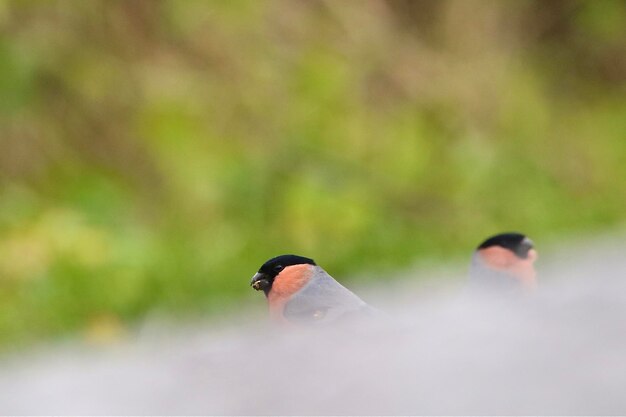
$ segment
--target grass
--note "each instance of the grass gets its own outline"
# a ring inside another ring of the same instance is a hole
[[[195,311],[217,311],[250,299],[248,279],[263,261],[282,252],[310,255],[338,277],[371,269],[383,274],[422,259],[445,259],[464,255],[488,234],[506,230],[523,230],[541,244],[580,232],[593,232],[615,227],[626,220],[626,106],[622,52],[626,14],[624,2],[540,1],[511,2],[294,1],[180,2],[172,1],[67,3],[0,1],[0,345],[17,346],[60,335],[128,325],[155,310],[177,315]]]

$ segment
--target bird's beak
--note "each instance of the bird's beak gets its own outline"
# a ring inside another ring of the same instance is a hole
[[[258,291],[260,290],[264,290],[268,289],[271,285],[270,279],[269,278],[266,274],[262,273],[259,272],[254,275],[251,280],[250,284],[254,289]]]

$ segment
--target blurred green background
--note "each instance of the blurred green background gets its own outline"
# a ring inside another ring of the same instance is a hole
[[[578,233],[597,233],[623,225],[626,217],[626,2],[618,0],[579,1],[509,0],[390,0],[58,1],[0,0],[0,346],[7,348],[70,334],[92,337],[121,334],[130,325],[155,312],[176,316],[229,310],[237,300],[265,302],[248,288],[249,278],[266,258],[290,252],[311,256],[337,277],[384,274],[423,260],[463,259],[486,234],[520,229],[545,246]]]

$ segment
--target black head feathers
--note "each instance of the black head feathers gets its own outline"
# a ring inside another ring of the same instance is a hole
[[[289,266],[296,265],[307,264],[312,265],[316,265],[313,259],[308,258],[296,255],[289,254],[275,257],[269,260],[262,265],[258,272],[266,275],[272,278],[276,277],[284,268]]]
[[[533,249],[534,245],[532,241],[526,236],[520,233],[514,232],[509,232],[496,235],[489,238],[479,245],[477,249],[485,249],[490,247],[497,246],[510,250],[519,258],[526,259],[530,250]]]

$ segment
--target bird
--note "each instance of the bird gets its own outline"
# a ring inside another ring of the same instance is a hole
[[[287,254],[271,258],[263,264],[252,278],[250,284],[255,290],[264,292],[268,302],[270,319],[274,322],[295,325],[319,325],[342,321],[348,318],[371,314],[375,310],[352,292],[340,284],[312,259],[303,256]]]
[[[533,241],[524,234],[516,232],[506,232],[489,237],[480,244],[473,253],[470,269],[470,280],[475,286],[486,288],[531,291],[537,287],[536,273],[534,264],[538,257]]]

